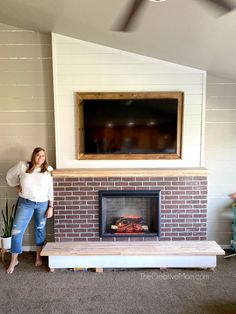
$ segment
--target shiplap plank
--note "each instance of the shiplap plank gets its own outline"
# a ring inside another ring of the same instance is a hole
[[[186,85],[182,84],[176,85],[178,84],[172,85],[168,84],[168,85],[163,84],[163,85],[151,83],[151,84],[144,81],[139,84],[135,83],[135,79],[130,80],[129,84],[125,83],[119,84],[114,81],[110,80],[109,85],[108,83],[104,84],[97,80],[94,82],[89,82],[89,84],[84,83],[82,79],[80,84],[71,85],[69,84],[58,84],[58,96],[65,96],[78,91],[84,92],[88,91],[99,92],[105,91],[104,92],[114,91],[123,92],[134,91],[138,92],[150,91],[160,92],[165,91],[183,91],[187,94],[196,95],[202,95],[202,89],[201,85],[190,85],[192,84]]]
[[[20,111],[37,110],[48,111],[49,108],[53,108],[53,99],[52,94],[50,98],[30,96],[28,97],[23,97],[16,95],[11,95],[8,97],[1,97],[0,95],[0,110],[9,110],[13,111],[22,110]]]
[[[201,115],[197,114],[189,114],[187,115],[187,114],[185,115],[184,126],[187,127],[190,125],[198,125],[200,129],[200,127],[202,122],[202,118]]]
[[[183,144],[183,145],[190,146],[195,145],[193,146],[197,146],[201,145],[201,142],[199,138],[199,131],[195,136],[193,135],[192,137],[188,136],[189,137],[185,136],[184,135]]]
[[[61,55],[57,56],[58,63],[62,65],[74,65],[87,64],[94,65],[101,64],[105,65],[114,64],[119,64],[124,66],[126,64],[135,64],[138,66],[139,63],[142,64],[142,60],[137,60],[131,57],[129,58],[119,53],[116,54],[112,53],[100,53],[102,54],[90,55],[85,55],[87,54],[81,55]]]
[[[233,160],[236,160],[236,142],[235,144],[234,142],[232,146],[230,142],[228,145],[222,145],[216,149],[213,147],[208,147],[208,153],[207,160],[211,160],[218,161],[224,160],[224,162],[229,162]],[[227,149],[227,154],[225,154],[225,152]]]
[[[48,84],[20,84],[1,84],[0,87],[0,95],[5,98],[8,97],[12,97],[13,95],[17,97],[24,97],[22,98],[29,97],[38,97],[47,98],[52,97],[52,86]]]
[[[236,123],[236,110],[224,110],[222,111],[207,111],[206,114],[206,123],[214,123],[218,122],[223,123]]]
[[[212,102],[208,102],[208,107],[207,105],[206,112],[213,112],[211,111],[219,112],[219,115],[221,111],[235,111],[236,109],[236,96],[234,99],[233,97],[231,101],[229,101],[224,99],[218,100],[220,101],[216,103]]]
[[[9,45],[11,44],[5,45],[1,44],[0,47],[1,51],[1,55],[0,57],[1,59],[6,58],[13,58],[13,57],[17,58],[22,57],[27,58],[31,57],[36,58],[50,57],[51,55],[51,45],[49,44],[42,44],[44,45],[38,44],[39,45],[34,44],[30,45],[31,44],[25,44],[21,45],[19,44],[15,44]]]
[[[201,76],[199,80],[199,75],[173,74],[146,74],[136,73],[135,75],[131,73],[131,74],[124,73],[120,74],[107,74],[99,73],[89,74],[85,74],[78,76],[78,74],[73,74],[72,76],[69,72],[67,75],[63,73],[60,77],[58,74],[58,84],[65,84],[70,85],[81,84],[85,85],[92,84],[96,84],[97,80],[101,84],[110,84],[113,80],[117,85],[131,83],[140,85],[144,82],[151,85],[155,84],[164,85],[186,85],[190,84],[191,85],[195,84],[201,87]]]
[[[199,105],[201,108],[203,100],[203,96],[202,93],[198,94],[185,93],[184,97],[185,101],[185,103],[195,105]]]
[[[185,131],[185,127],[183,133],[184,139],[188,140],[187,139],[189,140],[187,141],[191,141],[192,138],[199,138],[199,142],[201,140],[199,136],[200,131],[201,133],[201,128],[200,126],[195,124],[196,125],[192,125],[191,129],[191,133]]]
[[[188,149],[183,146],[183,158],[186,163],[190,162],[199,166],[200,168],[200,161],[199,163],[200,158],[199,145],[197,144],[195,145],[191,145],[191,150]]]
[[[7,58],[0,58],[0,65],[1,71],[33,71],[52,72],[52,61],[51,57],[47,57],[45,58]]]
[[[222,123],[220,124],[216,122],[217,123],[206,123],[206,137],[212,138],[211,137],[215,135],[216,137],[220,135],[221,133],[224,138],[231,137],[233,134],[235,137],[236,129],[236,123],[226,123],[228,122]],[[211,144],[213,144],[217,147],[217,143],[215,141]]]
[[[53,134],[54,132],[54,125],[53,123],[49,124],[47,124],[44,122],[40,124],[34,123],[30,123],[26,124],[26,123],[12,125],[10,121],[9,122],[7,121],[5,125],[0,125],[0,132],[1,136],[5,136],[4,135],[8,136],[20,134],[23,136],[27,136],[28,134],[35,135],[41,134],[41,136],[45,136],[45,137],[49,134]]]
[[[37,143],[37,146],[44,147],[50,147],[50,150],[54,150],[55,148],[54,136],[52,136],[42,137],[39,133],[38,136],[34,135],[35,136],[31,135],[23,136],[19,135],[7,136],[2,136],[0,135],[1,146],[0,147],[0,152],[3,152],[6,147],[9,149],[9,148],[13,148],[17,145],[23,144],[21,143],[23,142],[27,143],[24,145],[28,145],[32,147]]]
[[[190,104],[185,102],[184,107],[184,114],[187,115],[191,115],[189,114],[196,115],[200,115],[202,114],[202,110],[201,106],[195,104],[191,104],[190,102]]]
[[[1,71],[0,74],[0,85],[21,84],[50,84],[52,87],[52,72],[50,71],[43,71],[45,72],[39,71]]]

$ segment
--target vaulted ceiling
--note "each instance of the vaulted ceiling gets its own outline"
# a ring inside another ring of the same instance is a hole
[[[40,1],[28,0],[0,0],[0,23],[10,24],[18,27],[41,32],[53,32],[91,42],[172,62],[193,67],[207,71],[211,74],[236,81],[236,9],[224,15],[208,5],[205,0],[168,0],[158,3],[147,0],[136,20],[136,27],[134,32],[118,32],[111,30],[132,0],[44,0]],[[236,0],[226,0],[232,3],[236,5]]]

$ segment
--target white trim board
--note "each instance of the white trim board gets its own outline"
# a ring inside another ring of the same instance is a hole
[[[216,268],[216,256],[179,256],[171,255],[169,256],[68,256],[49,256],[49,268],[199,268]]]

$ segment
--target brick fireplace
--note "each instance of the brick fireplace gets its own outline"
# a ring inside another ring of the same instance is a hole
[[[116,241],[116,238],[103,238],[99,236],[99,191],[104,190],[161,190],[160,211],[160,236],[146,237],[123,237],[117,240],[130,241],[167,240],[206,240],[207,226],[207,178],[206,169],[200,169],[156,169],[129,171],[131,170],[94,170],[90,169],[76,170],[54,170],[55,211],[54,223],[55,237],[55,242],[92,241]]]

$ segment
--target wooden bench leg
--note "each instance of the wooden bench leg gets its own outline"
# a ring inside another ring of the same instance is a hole
[[[207,268],[207,271],[214,272],[217,270],[213,267],[210,268]]]
[[[216,270],[216,268],[212,267],[209,267],[205,268],[201,268],[202,270],[211,272],[215,272]]]
[[[103,272],[103,268],[96,268],[96,272],[98,273],[102,273]]]

